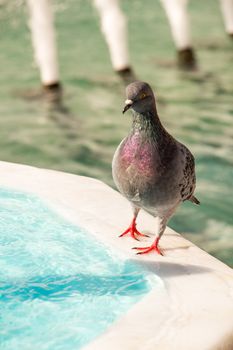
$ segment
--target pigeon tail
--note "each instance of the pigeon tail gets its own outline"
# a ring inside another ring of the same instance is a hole
[[[200,201],[194,196],[192,196],[189,198],[189,202],[190,201],[195,204],[198,205],[200,205]]]

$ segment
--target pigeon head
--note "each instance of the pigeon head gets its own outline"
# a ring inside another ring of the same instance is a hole
[[[145,113],[152,110],[156,110],[155,103],[155,98],[152,90],[149,84],[139,81],[135,81],[127,86],[126,91],[126,97],[125,106],[123,110],[124,114],[128,109],[132,108],[135,112],[140,113]]]

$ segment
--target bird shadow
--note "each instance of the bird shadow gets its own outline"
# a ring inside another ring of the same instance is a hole
[[[190,245],[188,245],[184,246],[172,247],[164,249],[165,253],[166,251],[181,250],[181,249],[185,250],[190,248]]]
[[[199,274],[208,273],[212,271],[210,268],[198,265],[188,264],[182,264],[170,262],[156,261],[149,261],[143,260],[143,266],[149,271],[154,273],[160,277],[161,279],[166,278],[177,276],[182,276],[195,274]],[[138,260],[134,259],[131,260],[136,261],[137,261],[138,264]]]
[[[177,233],[165,233],[164,236],[169,236],[180,237]]]
[[[155,233],[150,232],[152,231],[142,230],[142,233],[148,235],[148,238],[152,238],[156,236]],[[164,233],[164,236],[170,236],[179,237],[179,234],[175,233]]]

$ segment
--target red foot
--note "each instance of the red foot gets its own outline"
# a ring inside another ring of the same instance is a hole
[[[147,247],[135,247],[131,249],[139,250],[143,250],[139,252],[136,254],[146,254],[154,250],[158,253],[158,254],[163,255],[161,251],[158,246],[159,238],[157,238],[153,244],[151,246]]]
[[[133,219],[132,223],[131,224],[128,229],[123,232],[119,237],[122,237],[128,233],[130,233],[130,236],[134,239],[138,241],[140,240],[136,237],[136,235],[140,236],[149,237],[148,235],[143,234],[137,230],[136,225],[136,219]]]

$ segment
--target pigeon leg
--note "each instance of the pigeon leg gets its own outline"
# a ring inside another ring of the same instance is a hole
[[[159,241],[161,237],[165,230],[167,221],[167,217],[160,217],[159,220],[159,231],[158,235],[155,240],[152,244],[151,246],[145,247],[135,247],[131,249],[139,250],[140,251],[136,254],[145,254],[150,252],[154,250],[156,252],[161,255],[163,255],[159,247],[158,246]]]
[[[137,230],[136,225],[136,221],[138,214],[138,213],[140,209],[138,208],[134,208],[134,216],[132,221],[130,225],[119,237],[123,237],[124,236],[128,233],[130,233],[130,236],[134,239],[139,241],[139,240],[136,236],[136,235],[141,236],[148,237],[148,235],[143,234]]]

